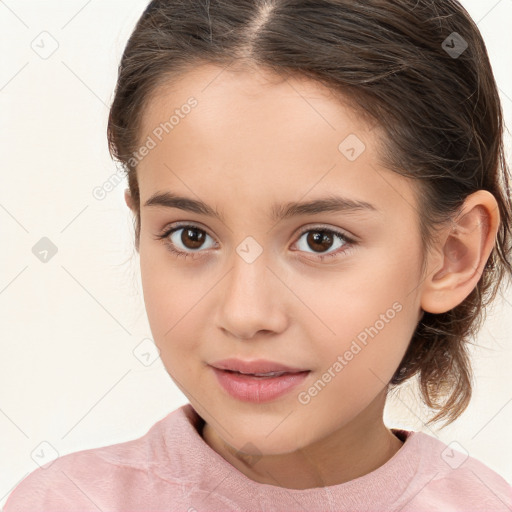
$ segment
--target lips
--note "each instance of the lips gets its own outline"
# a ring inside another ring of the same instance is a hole
[[[288,394],[295,388],[303,383],[311,372],[308,370],[302,371],[298,368],[293,368],[273,362],[266,361],[264,366],[261,361],[257,362],[253,361],[249,366],[260,370],[263,368],[285,368],[289,371],[272,372],[253,374],[255,373],[242,373],[238,371],[226,369],[221,369],[211,365],[210,366],[215,376],[217,381],[225,392],[232,397],[238,400],[251,403],[260,404],[275,400]],[[222,364],[219,362],[213,363],[222,366],[235,366],[235,364],[224,361]],[[238,367],[242,366],[239,359],[236,364]],[[247,369],[249,362],[245,362],[244,368]]]
[[[281,363],[262,359],[248,361],[232,358],[219,360],[209,364],[215,368],[243,374],[260,376],[264,377],[277,376],[288,374],[300,373],[309,371],[308,369],[288,366]]]

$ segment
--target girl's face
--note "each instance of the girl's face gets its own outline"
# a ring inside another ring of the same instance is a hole
[[[357,435],[382,421],[383,399],[374,407],[401,361],[420,316],[421,260],[418,213],[410,181],[380,166],[378,159],[378,128],[367,127],[353,111],[337,102],[325,87],[310,81],[289,78],[279,82],[257,72],[233,72],[209,65],[196,68],[154,97],[144,115],[140,141],[145,145],[138,168],[141,214],[140,262],[144,298],[151,330],[167,371],[201,416],[223,441],[236,450],[267,454],[288,453],[343,431]],[[228,357],[248,361],[264,359],[309,371],[305,379],[281,396],[260,402],[244,401],[229,394],[220,384],[211,364]],[[372,205],[356,209],[294,206],[335,198]],[[158,193],[187,198],[173,205],[144,204]],[[157,237],[173,228],[177,229],[162,240]]]

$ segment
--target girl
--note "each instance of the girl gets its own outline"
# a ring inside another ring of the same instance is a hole
[[[145,304],[154,339],[168,373],[190,402],[167,415],[137,440],[65,455],[28,476],[11,494],[4,511],[250,510],[511,511],[512,488],[502,477],[456,445],[447,445],[426,433],[386,427],[382,414],[388,393],[416,375],[424,402],[437,413],[430,421],[452,422],[467,408],[472,391],[468,343],[504,278],[511,276],[509,175],[503,152],[503,122],[497,88],[480,32],[456,0],[227,0],[202,3],[196,0],[153,0],[142,15],[124,51],[108,126],[110,150],[128,172],[126,201],[134,216]]]

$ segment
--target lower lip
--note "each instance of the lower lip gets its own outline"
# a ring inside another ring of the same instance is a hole
[[[310,372],[290,373],[275,377],[256,377],[227,371],[212,367],[217,378],[222,387],[233,397],[243,401],[258,403],[267,402],[275,399],[285,394],[304,381]]]

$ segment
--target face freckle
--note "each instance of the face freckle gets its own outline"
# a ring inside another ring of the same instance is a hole
[[[151,329],[167,371],[218,436],[238,450],[249,439],[263,453],[280,453],[310,446],[344,429],[345,433],[372,426],[381,412],[375,404],[401,361],[418,320],[419,300],[416,289],[420,278],[421,254],[418,216],[413,186],[407,179],[380,166],[378,152],[380,131],[367,125],[352,109],[336,100],[322,85],[303,79],[272,80],[262,73],[220,71],[214,66],[203,66],[184,75],[171,87],[161,89],[148,106],[142,124],[141,141],[193,96],[198,102],[149,152],[138,166],[141,207],[140,261],[145,304]],[[224,358],[265,359],[310,371],[305,381],[286,394],[263,403],[251,403],[231,397],[219,383],[209,364]],[[344,233],[356,241],[348,252],[338,250],[344,243],[332,236],[334,257],[321,261],[310,238],[298,234],[310,225],[312,233],[321,229]],[[164,228],[188,224],[201,230],[184,235],[183,230],[171,236],[178,250],[191,252],[193,237],[203,232],[206,249],[178,258],[163,241],[155,238]],[[333,198],[346,198],[345,208],[332,208],[289,209],[290,204]],[[173,205],[145,204],[150,198],[167,193]],[[288,209],[289,215],[278,220],[272,215]],[[356,202],[370,204],[374,208],[354,208]],[[310,399],[299,401],[300,392]]]

